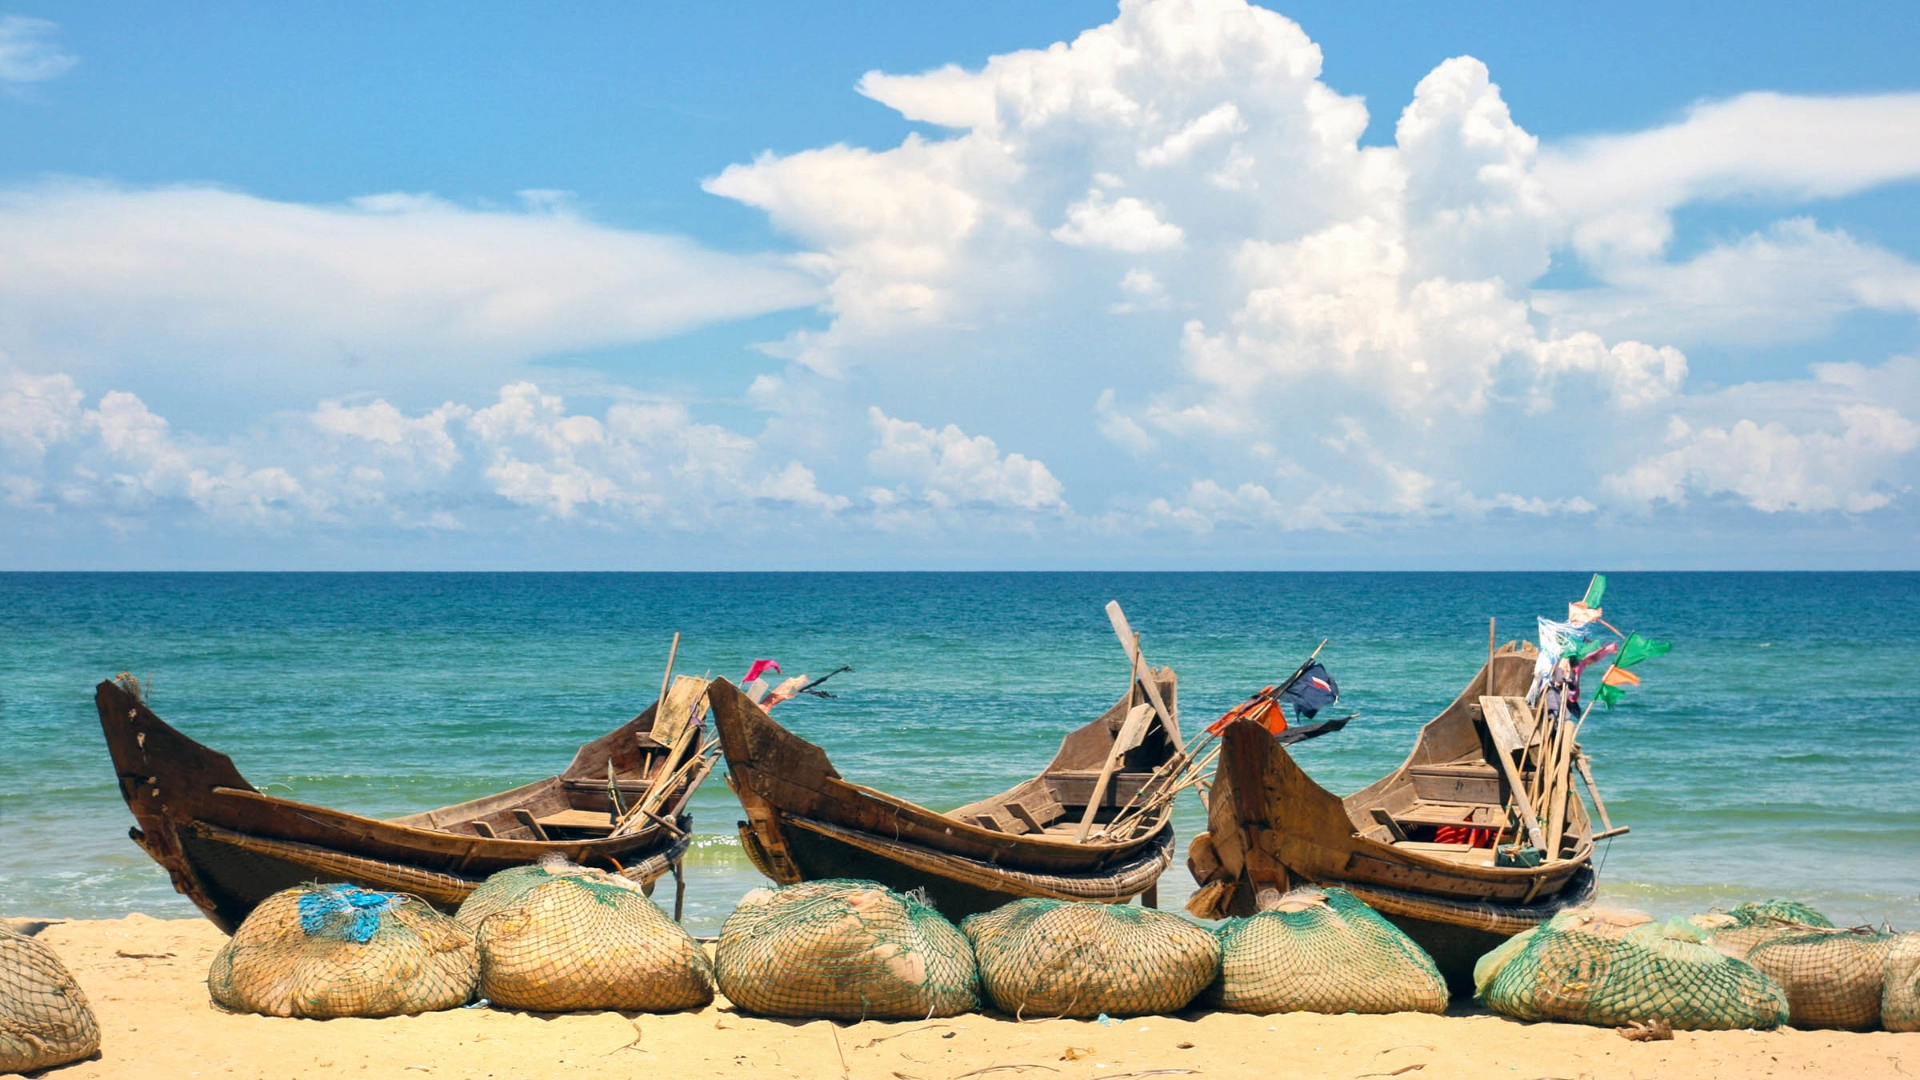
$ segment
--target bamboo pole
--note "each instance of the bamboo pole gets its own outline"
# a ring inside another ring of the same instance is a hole
[[[651,786],[641,801],[634,804],[609,834],[609,838],[626,835],[634,830],[633,826],[643,815],[658,821],[657,809],[686,776],[703,763],[709,764],[715,759],[713,753],[704,750],[699,754],[690,755],[684,764],[662,780]],[[695,729],[690,723],[685,738],[691,736]]]
[[[1566,819],[1569,792],[1572,739],[1570,732],[1562,732],[1556,743],[1552,769],[1548,783],[1549,808],[1546,861],[1550,862],[1558,860]]]
[[[671,681],[673,668],[677,654],[677,648],[681,635],[677,630],[673,636],[670,651],[657,700],[660,704],[660,707],[664,707]]]
[[[1603,831],[1612,832],[1613,828],[1607,810],[1594,781],[1587,756],[1576,747],[1575,762],[1598,814]]]
[[[1495,617],[1489,617],[1489,623],[1487,653],[1487,660],[1484,679],[1485,693],[1490,696],[1494,694],[1493,680],[1494,657],[1496,646],[1496,621]]]

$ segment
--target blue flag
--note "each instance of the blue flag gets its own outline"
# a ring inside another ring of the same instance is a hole
[[[1338,700],[1339,690],[1332,677],[1322,665],[1315,663],[1308,666],[1287,690],[1280,696],[1283,702],[1292,704],[1298,716],[1308,719],[1314,717],[1318,710]]]

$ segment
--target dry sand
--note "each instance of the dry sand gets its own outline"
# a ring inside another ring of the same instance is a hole
[[[44,1074],[54,1080],[94,1078],[494,1077],[796,1077],[857,1080],[1085,1080],[1164,1076],[1443,1080],[1447,1078],[1580,1078],[1831,1077],[1920,1079],[1920,1035],[1813,1031],[1678,1033],[1671,1042],[1629,1043],[1610,1030],[1558,1024],[1522,1024],[1491,1015],[1251,1016],[1211,1013],[1101,1023],[1058,1020],[1021,1023],[978,1015],[928,1022],[834,1024],[744,1018],[722,1002],[699,1013],[656,1016],[603,1013],[547,1017],[475,1008],[397,1019],[312,1021],[225,1014],[210,1006],[203,979],[223,936],[205,920],[157,920],[137,915],[122,920],[56,923],[38,935],[72,967],[100,1018],[104,1043],[100,1058]]]

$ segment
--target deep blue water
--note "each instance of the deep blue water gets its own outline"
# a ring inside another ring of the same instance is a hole
[[[1123,602],[1152,662],[1177,668],[1186,729],[1288,673],[1317,642],[1358,718],[1343,732],[1301,746],[1298,756],[1322,783],[1343,795],[1395,767],[1417,729],[1459,691],[1484,657],[1487,619],[1497,617],[1501,640],[1533,634],[1535,615],[1559,616],[1587,585],[1585,573],[1041,574],[0,574],[0,915],[193,914],[132,842],[91,701],[93,684],[122,670],[150,677],[154,710],[190,735],[229,754],[253,784],[274,793],[383,817],[454,802],[558,772],[579,744],[629,718],[655,696],[672,631],[683,632],[677,671],[739,677],[752,657],[776,657],[790,674],[854,665],[829,686],[842,696],[781,705],[781,721],[826,747],[844,776],[944,809],[1030,776],[1050,757],[1060,736],[1109,705],[1126,687],[1127,665],[1101,608],[1111,598]],[[1642,665],[1645,683],[1612,712],[1597,712],[1582,735],[1613,818],[1634,830],[1608,846],[1602,894],[1668,915],[1771,894],[1809,898],[1838,920],[1920,928],[1920,655],[1909,620],[1920,603],[1920,574],[1619,574],[1609,575],[1608,621],[1677,644],[1673,653]],[[688,924],[711,933],[742,892],[760,882],[732,837],[739,808],[718,775],[698,793]],[[1181,903],[1192,885],[1179,862],[1162,882],[1163,906]],[[1182,848],[1202,817],[1191,799],[1178,820]]]

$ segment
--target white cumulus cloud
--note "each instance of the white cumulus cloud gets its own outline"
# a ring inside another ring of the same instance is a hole
[[[1062,485],[1043,463],[1017,452],[1003,454],[994,440],[984,435],[970,436],[953,424],[937,429],[888,416],[876,406],[868,412],[877,442],[866,458],[875,476],[905,482],[880,500],[889,507],[903,498],[922,501],[939,511],[972,505],[1037,512],[1066,511]]]

